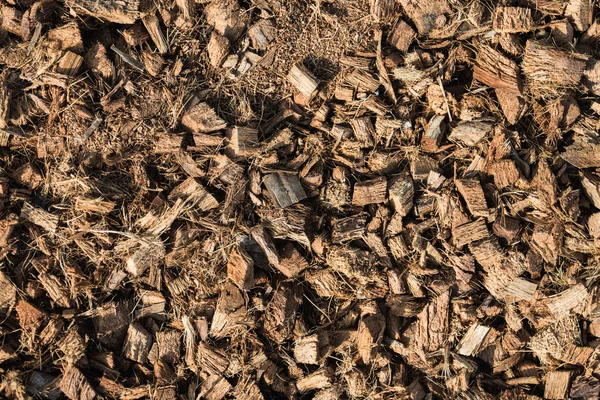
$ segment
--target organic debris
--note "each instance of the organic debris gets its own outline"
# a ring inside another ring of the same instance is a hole
[[[487,2],[479,0],[175,0],[5,0],[0,5],[0,395],[9,399],[318,399],[531,399],[598,398],[600,389],[600,118],[600,16],[597,2],[586,0]]]

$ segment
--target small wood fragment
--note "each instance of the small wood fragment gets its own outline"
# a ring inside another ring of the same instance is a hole
[[[193,133],[209,133],[224,129],[227,127],[227,123],[222,119],[220,118],[212,107],[206,103],[200,102],[189,109],[183,116],[181,122],[182,126],[187,130]]]
[[[270,195],[279,207],[285,208],[304,200],[307,196],[297,176],[292,173],[276,172],[267,175],[262,179]]]
[[[230,253],[227,268],[227,275],[236,285],[236,286],[242,290],[250,290],[254,284],[254,262],[242,247],[235,249]]]
[[[80,54],[83,52],[84,48],[80,30],[76,22],[72,22],[57,28],[53,29],[47,32],[50,47],[55,50],[62,51],[71,51]]]
[[[475,323],[470,326],[468,331],[464,336],[459,345],[457,352],[462,355],[467,356],[473,356],[477,354],[485,340],[491,329],[490,327]]]
[[[448,137],[450,141],[462,143],[467,146],[474,146],[486,137],[493,129],[493,123],[483,120],[476,121],[470,121],[462,122],[453,129]]]
[[[155,12],[151,12],[143,15],[141,19],[152,40],[156,46],[160,54],[165,54],[169,52],[169,47],[165,37],[161,29],[158,18]]]
[[[136,276],[140,276],[147,270],[162,264],[164,262],[165,250],[163,245],[158,243],[152,243],[148,244],[144,243],[140,247],[134,254],[127,259],[126,264],[126,270],[135,277]]]
[[[251,26],[248,30],[248,35],[250,38],[253,48],[259,50],[266,50],[271,42],[275,39],[277,34],[277,30],[270,20],[266,19],[262,19],[256,23]]]
[[[317,91],[320,81],[305,67],[299,63],[293,66],[287,76],[287,80],[306,98],[308,102],[314,97]]]

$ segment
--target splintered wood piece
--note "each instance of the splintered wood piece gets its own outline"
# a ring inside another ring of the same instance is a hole
[[[38,279],[44,289],[47,293],[50,298],[59,306],[65,308],[71,307],[71,302],[68,295],[66,289],[56,276],[43,272],[38,275]]]
[[[548,263],[553,266],[557,264],[558,257],[561,253],[564,230],[563,226],[560,224],[553,224],[545,225],[536,223],[531,240],[531,245],[542,258]]]
[[[251,237],[256,241],[267,258],[270,264],[276,267],[280,264],[280,258],[277,250],[270,235],[262,225],[257,225],[250,230]]]
[[[404,11],[410,18],[412,20],[421,36],[427,36],[436,26],[435,22],[437,18],[446,14],[451,14],[451,10],[447,0],[434,0],[426,1],[404,0],[399,0],[402,6]]]
[[[144,11],[140,6],[144,3],[139,0],[66,0],[66,5],[78,15],[82,14],[92,16],[101,20],[127,25],[135,23],[140,16],[140,12]]]
[[[93,73],[108,82],[112,81],[116,75],[115,67],[108,57],[107,51],[104,45],[99,42],[89,48],[85,55],[85,64]]]
[[[56,233],[58,227],[59,217],[40,208],[32,206],[29,202],[25,202],[21,210],[20,218],[21,218],[43,228],[48,232],[52,234]]]
[[[75,365],[68,365],[63,372],[62,377],[58,383],[58,386],[63,393],[71,400],[93,400],[98,396],[85,377]]]
[[[557,319],[561,319],[569,315],[571,311],[578,306],[580,306],[588,296],[588,292],[584,285],[580,283],[556,295],[544,299],[543,302]]]
[[[418,315],[416,321],[409,326],[405,334],[410,340],[410,348],[416,351],[424,351],[429,352],[436,351],[444,346],[447,336],[449,328],[449,315],[450,295],[449,291],[445,291],[430,302]]]
[[[577,31],[585,31],[589,28],[593,21],[594,9],[594,0],[569,0],[565,9],[564,14],[573,24]]]
[[[23,16],[23,12],[13,7],[3,5],[1,8],[1,26],[3,30],[11,33],[20,37],[22,35],[21,24]]]
[[[328,341],[326,336],[322,334],[312,334],[314,335],[305,336],[297,339],[294,343],[294,358],[298,363],[307,364],[318,365],[323,357],[325,357],[328,346]]]
[[[458,191],[464,199],[468,209],[474,217],[487,217],[489,213],[484,193],[479,180],[475,179],[456,179],[455,183]]]
[[[148,354],[152,345],[152,335],[141,325],[137,323],[134,323],[129,325],[125,341],[123,345],[123,355],[127,358],[138,363],[145,364],[148,360]]]
[[[205,102],[200,102],[184,113],[181,122],[182,126],[187,130],[193,133],[209,133],[224,129],[227,127],[227,123],[219,117],[213,108]]]
[[[214,375],[222,375],[227,369],[229,365],[229,362],[225,354],[221,351],[201,341],[198,345],[196,353],[196,357],[198,365],[202,370]]]
[[[284,208],[288,207],[303,200],[307,197],[305,192],[296,174],[281,172],[277,172],[266,175],[263,180],[263,181],[271,197],[279,207]]]
[[[332,242],[338,244],[362,238],[365,233],[366,225],[368,218],[368,214],[364,213],[359,213],[359,214],[345,218],[335,219],[332,222],[332,232],[331,234]]]
[[[84,60],[83,57],[71,51],[67,51],[64,55],[60,60],[56,69],[56,72],[67,75],[72,77],[76,76]]]
[[[501,33],[516,33],[527,32],[534,29],[534,22],[532,16],[532,10],[528,8],[516,7],[509,7],[499,6],[495,8],[492,20],[492,26],[495,31]]]
[[[320,81],[305,67],[300,63],[296,63],[291,69],[287,76],[287,80],[309,101],[313,98],[317,91]]]
[[[544,399],[563,399],[568,398],[569,389],[571,378],[571,371],[552,371],[546,375],[544,382],[545,383],[544,394]]]
[[[235,126],[229,129],[228,129],[226,134],[228,141],[226,150],[230,156],[235,159],[237,158],[244,159],[249,157],[255,153],[258,148],[258,130],[254,128],[248,127]]]
[[[297,380],[296,385],[298,389],[301,393],[307,392],[312,390],[323,389],[327,388],[332,386],[334,376],[331,370],[322,368],[304,377]]]
[[[230,253],[227,268],[227,275],[236,286],[242,290],[250,290],[254,284],[254,261],[246,252],[243,248],[240,247],[235,249]]]
[[[209,42],[207,46],[207,50],[210,62],[213,67],[217,68],[221,66],[227,57],[229,53],[230,45],[229,39],[215,31],[214,30],[211,34]]]
[[[473,77],[480,82],[497,90],[509,95],[516,96],[521,95],[520,70],[516,63],[498,51],[489,46],[485,45],[478,47],[476,62],[473,68]]]
[[[350,124],[353,130],[355,137],[361,142],[362,146],[366,147],[370,147],[374,144],[373,140],[376,136],[375,128],[370,117],[363,117],[361,118],[355,118],[350,121]]]
[[[160,266],[164,263],[165,252],[164,245],[160,242],[156,243],[143,243],[137,251],[126,260],[126,270],[135,277],[140,276],[147,270]]]
[[[226,37],[232,42],[237,41],[245,30],[250,15],[244,10],[242,10],[237,0],[213,0],[208,3],[204,9],[204,13],[206,17],[206,21],[220,34]]]
[[[209,191],[196,178],[188,177],[187,179],[173,189],[169,194],[168,198],[170,201],[185,200],[187,204],[196,208],[202,211],[208,211],[218,207],[219,203]]]
[[[209,400],[219,400],[223,399],[232,388],[231,384],[223,377],[218,375],[210,375],[202,384],[198,397]]]
[[[600,154],[600,145],[594,140],[588,137],[576,136],[574,142],[566,147],[564,152],[560,153],[560,157],[577,168],[596,168],[600,167],[600,157],[597,156]]]
[[[372,74],[364,70],[359,69],[355,69],[346,79],[346,84],[360,92],[370,93],[374,93],[378,89],[381,84]]]
[[[596,238],[596,239],[600,238],[600,212],[596,212],[590,216],[587,223],[588,231],[591,237]],[[0,245],[1,247],[2,243],[2,240],[0,239]],[[1,238],[2,237],[0,232],[0,237]]]
[[[453,142],[458,142],[470,147],[475,145],[485,138],[493,129],[493,123],[485,120],[475,120],[469,121],[462,122],[453,129],[448,137],[449,140]]]
[[[389,43],[401,52],[406,53],[410,45],[417,36],[415,31],[404,21],[401,18],[395,25],[392,29],[391,33],[388,37],[388,43]]]
[[[402,216],[406,216],[411,210],[413,206],[414,192],[414,187],[412,177],[407,173],[403,173],[393,178],[392,178],[388,187],[389,200],[396,213]]]
[[[183,139],[182,135],[166,133],[167,132],[162,132],[157,134],[154,150],[155,154],[160,154],[177,153],[182,147]]]
[[[384,177],[378,177],[367,181],[359,182],[355,184],[352,199],[352,204],[358,206],[364,206],[370,204],[374,204],[385,203],[387,196],[387,179]]]
[[[531,88],[533,93],[543,94],[546,93],[557,93],[562,90],[576,87],[579,83],[586,67],[587,56],[551,46],[535,40],[528,40],[526,45],[525,54],[523,58],[522,69],[525,75],[527,85]]]
[[[278,265],[277,264],[277,269],[281,272],[287,277],[292,278],[298,277],[303,271],[309,267],[308,263],[304,257],[291,243],[287,243],[280,251],[280,261]]]
[[[35,189],[44,183],[44,179],[40,171],[36,165],[32,163],[27,163],[15,170],[11,174],[11,178],[15,180],[19,184],[27,187],[31,189]]]
[[[572,343],[567,345],[563,354],[561,357],[561,361],[563,361],[569,364],[585,366],[594,352],[594,349],[590,347],[580,347]]]
[[[14,285],[2,270],[0,270],[0,314],[4,316],[10,310],[15,306],[17,297],[17,289]]]
[[[441,172],[438,163],[432,157],[421,155],[416,157],[411,161],[410,170],[412,175],[413,181],[418,183],[422,183],[426,181],[429,176],[431,171]]]
[[[468,356],[473,356],[477,354],[481,348],[482,345],[485,341],[487,336],[491,329],[490,327],[482,325],[478,323],[473,323],[468,330],[461,341],[458,348],[457,353],[461,355]]]
[[[18,216],[15,214],[8,214],[4,219],[0,220],[0,248],[8,246],[11,240],[15,228],[18,224]]]
[[[358,353],[364,363],[368,365],[372,362],[376,356],[377,350],[377,346],[382,337],[385,326],[385,319],[380,315],[368,315],[361,318],[359,322],[357,336],[357,345]]]
[[[445,115],[437,115],[432,117],[427,126],[425,131],[422,136],[421,141],[421,147],[423,151],[428,152],[437,152],[442,142],[445,129],[444,119],[445,121]]]
[[[395,0],[370,0],[370,12],[377,22],[378,21],[384,19],[394,13],[395,5]]]
[[[487,227],[484,220],[480,218],[472,222],[466,223],[458,226],[452,229],[452,236],[454,245],[458,248],[460,248],[467,244],[483,239],[487,238],[489,234]]]
[[[60,51],[72,51],[79,54],[83,52],[84,48],[80,30],[76,22],[72,22],[49,31],[47,33],[50,48]]]
[[[94,328],[99,342],[110,349],[119,349],[123,342],[127,333],[129,324],[129,316],[130,310],[128,304],[124,302],[111,302],[103,305],[97,309],[93,321]]]
[[[270,19],[261,19],[256,23],[249,28],[247,32],[252,44],[253,48],[261,51],[266,50],[271,42],[275,39],[277,34],[277,30],[273,24]]]
[[[518,239],[520,230],[521,230],[521,225],[518,219],[507,216],[503,214],[495,219],[493,226],[493,232],[495,235],[504,239],[510,244],[514,243]]]
[[[165,54],[169,52],[169,47],[165,37],[161,29],[160,24],[155,12],[150,12],[142,16],[142,22],[149,34],[152,40],[156,46],[160,54]]]
[[[295,320],[294,316],[301,304],[302,296],[299,287],[286,283],[277,288],[273,297],[267,306],[266,311],[262,318],[263,320],[263,326],[268,336],[276,343],[281,343],[289,338],[293,331]]]
[[[600,209],[600,177],[597,176],[588,172],[583,172],[581,181],[582,187],[586,196],[589,200],[596,208]]]

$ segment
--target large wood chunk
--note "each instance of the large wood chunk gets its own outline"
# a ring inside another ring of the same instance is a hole
[[[213,347],[208,344],[202,342],[198,344],[196,356],[198,365],[202,370],[215,375],[222,375],[226,371],[229,364],[228,358],[226,356],[222,351]]]
[[[416,32],[404,21],[400,19],[395,25],[392,30],[388,38],[388,42],[393,46],[403,53],[407,52],[409,47],[412,42],[416,37]]]
[[[123,302],[112,302],[103,305],[97,309],[93,319],[93,323],[96,334],[97,340],[110,349],[116,350],[120,348],[127,334],[129,322],[129,316],[130,310],[127,304]]]
[[[159,242],[154,242],[150,243],[142,243],[139,249],[134,254],[127,258],[125,269],[135,277],[140,276],[147,270],[157,267],[163,264],[165,255],[164,245]]]
[[[545,399],[564,399],[568,398],[569,389],[571,378],[571,371],[552,371],[546,375],[545,381],[544,396]]]
[[[528,40],[526,46],[525,53],[522,64],[522,69],[525,75],[527,85],[531,88],[532,92],[539,96],[546,93],[557,93],[563,90],[576,87],[579,83],[586,67],[587,56],[551,46],[535,40]]]
[[[301,304],[301,294],[299,289],[289,284],[282,284],[276,291],[268,305],[266,312],[263,316],[263,325],[267,335],[276,343],[281,343],[289,338],[292,333],[295,322],[294,316]]]
[[[214,30],[211,34],[209,42],[207,46],[207,50],[210,62],[213,67],[220,67],[226,59],[230,49],[230,41],[224,36],[215,31]]]
[[[123,355],[127,358],[138,363],[145,364],[148,360],[148,354],[152,345],[152,336],[143,326],[138,323],[134,323],[129,325],[126,338],[123,347]]]
[[[144,1],[136,0],[68,0],[64,3],[69,7],[77,14],[89,15],[102,20],[122,24],[133,24],[140,16],[140,12],[144,11],[141,7]]]
[[[518,7],[509,7],[499,6],[495,8],[492,20],[492,27],[496,32],[505,33],[518,33],[530,31],[534,28],[534,22],[532,16],[532,10],[528,8]]]
[[[473,356],[477,354],[481,348],[482,345],[485,341],[487,336],[491,329],[490,327],[477,323],[473,323],[461,341],[458,348],[457,353],[461,355],[468,356]]]
[[[401,216],[406,216],[411,210],[413,206],[414,192],[414,187],[412,177],[407,173],[403,173],[391,179],[388,188],[389,200],[396,213],[397,213]]]
[[[307,197],[305,192],[296,174],[281,172],[277,172],[266,175],[263,180],[263,181],[269,193],[278,206],[282,208],[290,206],[303,200]]]
[[[61,380],[59,381],[58,386],[63,393],[71,400],[92,400],[96,398],[96,393],[85,377],[75,365],[68,365],[64,371]]]
[[[227,127],[227,123],[219,117],[213,108],[205,102],[200,102],[189,109],[183,116],[181,122],[182,126],[187,130],[193,133],[209,133],[224,129]]]
[[[43,228],[48,232],[52,234],[56,233],[58,226],[59,217],[40,208],[34,206],[27,202],[25,202],[21,210],[21,218]]]
[[[352,205],[363,206],[370,204],[374,204],[385,203],[387,196],[387,179],[384,177],[379,177],[366,181],[355,183],[352,199]]]
[[[48,31],[47,36],[49,41],[49,45],[52,49],[60,51],[71,51],[80,55],[83,52],[84,48],[80,30],[76,22],[72,22],[60,27]]]
[[[466,223],[458,226],[452,229],[452,236],[454,245],[458,248],[460,248],[467,244],[486,238],[490,235],[484,220],[480,218],[472,222]]]
[[[412,0],[400,0],[401,5],[406,13],[411,19],[415,25],[420,35],[427,36],[430,32],[436,28],[436,19],[446,13],[450,15],[451,11],[450,6],[446,0],[432,0],[428,1]]]
[[[479,180],[475,179],[456,179],[455,183],[458,191],[464,199],[468,209],[474,217],[487,217],[489,213],[484,193]]]
[[[304,98],[308,102],[313,98],[317,91],[320,81],[305,67],[299,63],[293,66],[287,76],[287,80],[295,87]]]
[[[214,27],[215,31],[224,36],[232,42],[235,42],[243,33],[246,27],[249,17],[248,13],[241,9],[239,2],[236,0],[211,0],[204,9],[204,12],[207,22]]]
[[[453,142],[458,142],[468,146],[474,146],[486,137],[493,129],[493,125],[490,121],[482,120],[475,120],[471,121],[462,122],[453,129],[448,137],[449,140]]]

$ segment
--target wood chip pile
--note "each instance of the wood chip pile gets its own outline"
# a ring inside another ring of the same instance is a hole
[[[0,396],[9,399],[331,399],[598,399],[600,387],[600,8],[594,0],[530,0],[493,2],[480,0],[156,0],[1,0],[0,11]],[[311,31],[327,25],[335,34],[312,37]],[[333,54],[329,60],[310,54],[316,47]]]

